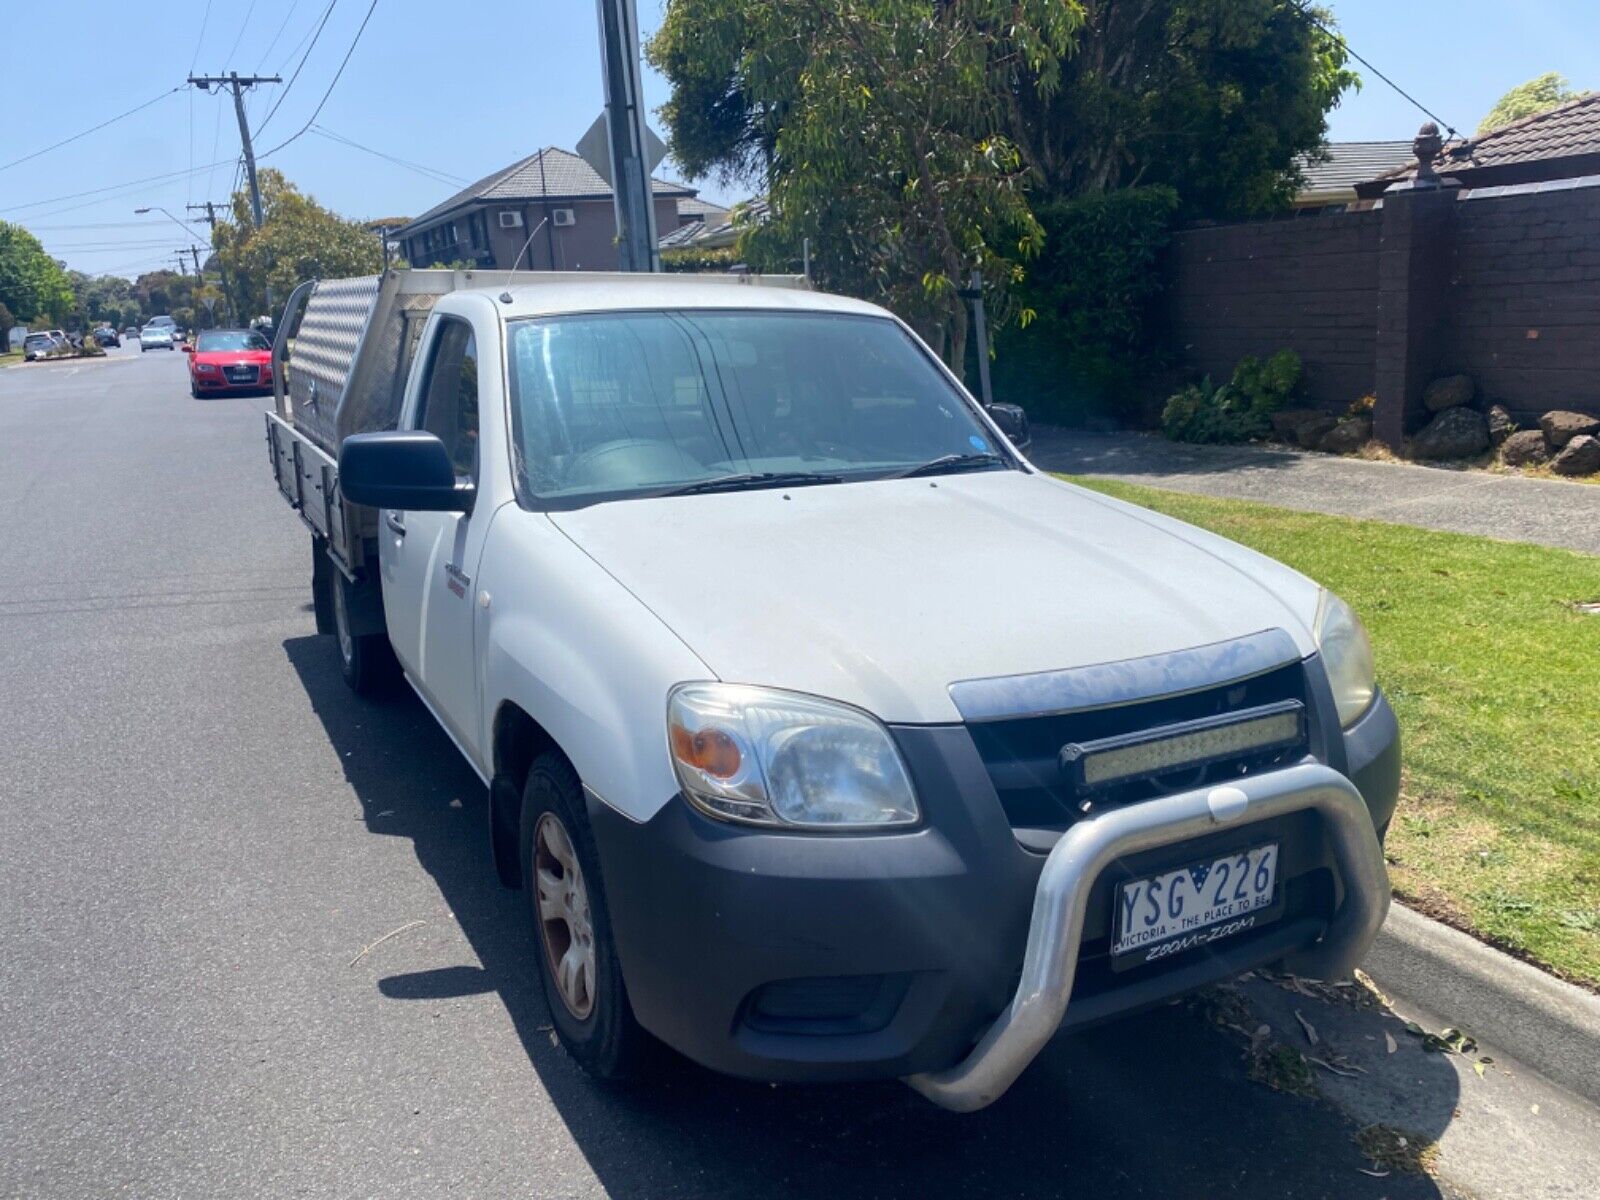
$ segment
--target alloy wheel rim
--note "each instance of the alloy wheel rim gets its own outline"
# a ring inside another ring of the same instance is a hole
[[[554,813],[543,813],[536,827],[534,843],[534,868],[538,922],[547,964],[563,1004],[576,1019],[585,1020],[593,1010],[595,998],[596,958],[590,906],[586,884],[567,829]]]

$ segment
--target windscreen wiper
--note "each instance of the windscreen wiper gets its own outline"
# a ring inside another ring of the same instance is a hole
[[[841,482],[840,475],[808,472],[756,472],[731,474],[692,482],[657,493],[658,496],[676,496],[752,488],[817,485]]]
[[[900,479],[945,472],[966,470],[1005,464],[1006,460],[994,453],[956,453],[942,456],[892,474],[889,478]]]

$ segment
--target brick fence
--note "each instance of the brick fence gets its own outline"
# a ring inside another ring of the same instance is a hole
[[[1339,411],[1368,392],[1377,395],[1376,425],[1379,436],[1394,446],[1422,422],[1421,391],[1436,375],[1465,371],[1488,399],[1505,405],[1522,424],[1553,407],[1600,413],[1600,176],[1558,182],[1471,190],[1420,185],[1390,190],[1377,210],[1184,230],[1174,237],[1168,311],[1177,348],[1188,364],[1223,380],[1242,354],[1266,355],[1286,346],[1299,353],[1306,367],[1306,399],[1313,405]]]

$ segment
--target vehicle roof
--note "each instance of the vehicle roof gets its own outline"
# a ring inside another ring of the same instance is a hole
[[[587,312],[682,309],[751,309],[801,311],[887,316],[884,309],[860,300],[798,288],[727,282],[700,282],[683,278],[642,276],[635,280],[596,280],[515,285],[508,289],[491,284],[470,290],[496,297],[509,290],[512,302],[495,304],[504,319]]]

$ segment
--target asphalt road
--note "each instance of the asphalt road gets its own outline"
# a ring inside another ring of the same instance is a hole
[[[485,853],[483,789],[413,698],[363,704],[343,690],[330,640],[315,636],[309,601],[309,539],[271,486],[258,399],[191,400],[182,356],[122,350],[104,361],[0,369],[0,985],[0,1196],[791,1196],[1404,1197],[1442,1194],[1424,1177],[1368,1177],[1349,1120],[1323,1102],[1281,1095],[1247,1079],[1237,1040],[1186,1007],[1172,1007],[1054,1044],[1000,1104],[973,1117],[941,1113],[897,1083],[850,1088],[774,1088],[727,1081],[668,1057],[645,1084],[614,1093],[593,1087],[552,1043],[518,898],[498,888]],[[1435,1120],[1448,1123],[1456,1094],[1440,1090]]]

